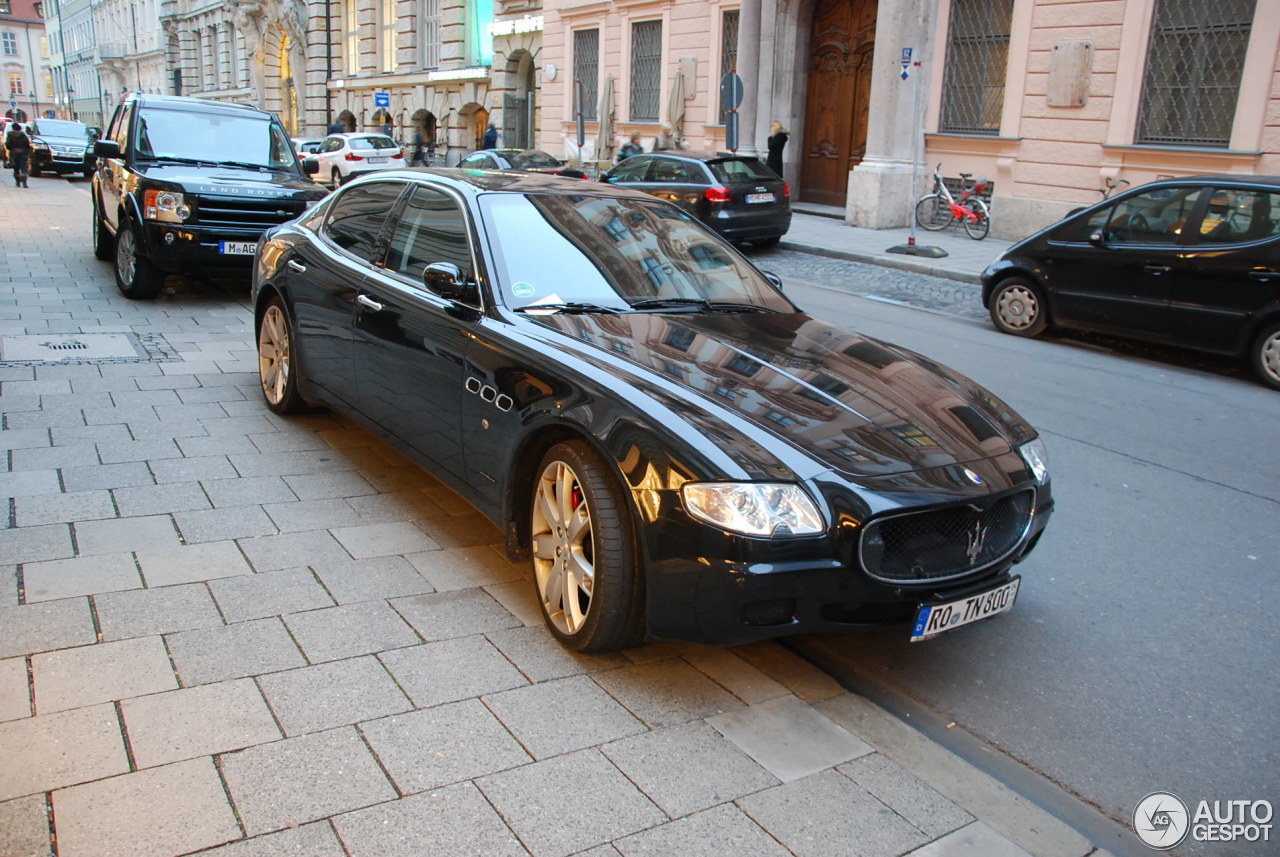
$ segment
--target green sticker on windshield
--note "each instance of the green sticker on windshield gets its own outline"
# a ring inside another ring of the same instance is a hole
[[[511,289],[513,296],[524,298],[530,297],[535,294],[535,289],[533,285],[527,282],[522,281],[512,285]]]

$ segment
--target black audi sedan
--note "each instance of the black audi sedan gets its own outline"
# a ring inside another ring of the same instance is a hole
[[[1085,209],[1014,245],[984,271],[982,299],[997,329],[1016,336],[1036,336],[1054,327],[1100,332],[1246,359],[1264,384],[1280,390],[1280,177],[1221,175],[1195,176],[1152,182]]]
[[[552,633],[571,649],[603,652],[658,637],[729,645],[799,631],[840,631],[867,624],[901,622],[911,639],[926,639],[1011,608],[1021,580],[1010,571],[1037,544],[1053,506],[1044,448],[1035,430],[990,391],[923,356],[811,317],[793,305],[769,276],[683,210],[647,195],[580,180],[505,172],[407,168],[374,174],[344,186],[302,217],[269,231],[258,246],[253,289],[261,384],[268,408],[281,414],[321,403],[353,415],[451,486],[500,526],[510,557],[529,560],[537,598]]]
[[[628,157],[600,177],[601,181],[654,195],[684,209],[725,239],[734,243],[749,242],[760,249],[776,246],[791,227],[790,186],[757,158],[745,155],[696,153],[683,151],[665,151]]]

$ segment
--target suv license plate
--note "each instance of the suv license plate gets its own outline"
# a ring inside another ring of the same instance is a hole
[[[775,195],[771,192],[766,192],[764,193],[755,193],[747,194],[745,198],[747,203],[771,203],[775,201]]]
[[[1020,577],[1015,576],[1007,583],[993,589],[947,603],[930,605],[921,605],[918,610],[910,641],[914,642],[929,639],[940,634],[1010,610],[1013,606],[1019,589]]]
[[[371,164],[379,164],[386,163],[388,159],[385,157],[369,157],[367,161]]]
[[[219,253],[227,255],[253,255],[256,251],[256,242],[219,242]]]

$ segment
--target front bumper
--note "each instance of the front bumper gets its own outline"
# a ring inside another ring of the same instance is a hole
[[[945,580],[895,583],[874,580],[858,561],[857,534],[836,532],[817,538],[771,541],[704,532],[691,540],[688,526],[669,517],[644,528],[645,547],[650,557],[646,601],[649,634],[654,637],[718,645],[732,645],[796,633],[841,632],[863,627],[902,624],[905,633],[918,604],[950,601],[1009,581],[1011,568],[1035,547],[1052,512],[1053,502],[1047,486],[1040,487],[1031,522],[1016,549],[992,565],[965,576]]]
[[[222,252],[226,244],[249,244],[256,245],[261,236],[261,231],[169,224],[148,223],[144,228],[145,254],[151,262],[166,273],[177,274],[188,274],[211,268],[234,270],[249,270],[254,262],[254,254],[233,254]]]

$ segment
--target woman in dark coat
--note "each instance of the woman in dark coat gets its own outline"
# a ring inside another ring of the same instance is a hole
[[[788,133],[780,122],[775,120],[770,125],[770,135],[767,140],[768,154],[766,160],[766,165],[781,177],[783,172],[783,150],[788,139]]]
[[[20,123],[14,121],[5,137],[5,143],[9,159],[12,165],[15,185],[23,187],[27,187],[28,162],[32,147],[31,142]]]

